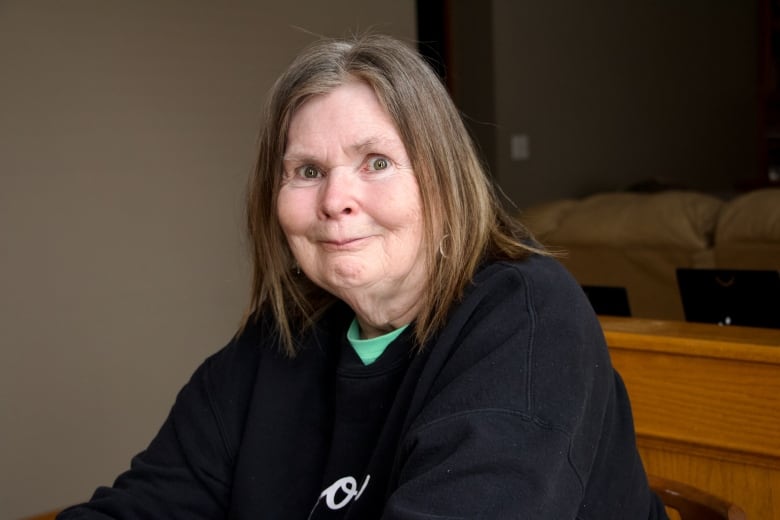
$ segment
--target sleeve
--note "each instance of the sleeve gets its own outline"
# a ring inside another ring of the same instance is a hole
[[[239,428],[225,420],[225,415],[232,413],[230,407],[241,408],[235,399],[229,399],[225,385],[231,381],[241,381],[240,374],[234,373],[235,364],[229,361],[233,350],[230,345],[202,364],[179,393],[169,415],[148,448],[133,458],[130,469],[119,476],[111,487],[99,487],[89,502],[68,508],[58,515],[57,520],[119,519],[128,520],[155,518],[198,520],[226,518],[229,503],[234,453],[237,445]],[[233,396],[245,396],[247,392],[236,391]]]
[[[527,518],[556,520],[577,517],[584,496],[587,478],[598,447],[612,373],[598,323],[576,287],[548,273],[550,287],[533,289],[537,279],[510,273],[480,283],[477,292],[470,295],[451,318],[461,324],[449,345],[439,341],[431,354],[434,374],[429,388],[424,389],[425,399],[405,436],[398,460],[397,480],[384,511],[383,520],[450,518],[512,519]],[[562,282],[563,292],[554,286]]]
[[[414,434],[401,477],[401,482],[386,506],[384,520],[410,520],[438,518],[461,518],[510,519],[527,518],[556,520],[575,517],[583,491],[579,477],[567,459],[570,441],[566,433],[548,425],[541,424],[533,418],[505,411],[483,410],[448,418],[430,425]]]

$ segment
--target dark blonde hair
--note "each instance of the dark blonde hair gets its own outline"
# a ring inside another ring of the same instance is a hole
[[[245,315],[244,325],[263,311],[270,312],[277,326],[282,349],[293,357],[296,352],[296,338],[313,324],[335,298],[296,272],[294,260],[278,221],[277,200],[283,173],[282,158],[285,152],[290,121],[298,108],[310,97],[327,93],[349,81],[360,80],[370,86],[394,122],[405,148],[418,183],[422,204],[427,285],[414,328],[417,345],[421,347],[443,325],[452,306],[458,302],[480,263],[491,258],[520,259],[537,250],[530,242],[529,233],[502,209],[459,113],[438,77],[421,57],[404,43],[384,35],[367,35],[350,40],[321,40],[302,52],[275,83],[265,110],[256,168],[250,179],[247,204],[248,233],[252,249],[253,275],[250,302]]]

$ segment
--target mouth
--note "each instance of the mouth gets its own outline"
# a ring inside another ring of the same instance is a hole
[[[360,248],[369,237],[354,237],[356,238],[342,239],[338,239],[324,240],[320,241],[321,246],[328,251],[347,251]]]

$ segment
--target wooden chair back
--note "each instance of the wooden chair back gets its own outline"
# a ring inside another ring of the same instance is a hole
[[[680,520],[746,520],[746,515],[739,507],[721,498],[689,485],[654,475],[649,475],[648,477],[652,490],[660,497],[671,517],[676,513]]]

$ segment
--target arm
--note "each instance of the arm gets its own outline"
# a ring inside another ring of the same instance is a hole
[[[242,404],[222,397],[231,395],[242,396],[247,394],[233,386],[246,383],[247,374],[241,374],[241,364],[236,364],[237,346],[234,342],[200,366],[191,379],[180,392],[168,417],[147,449],[133,458],[130,469],[118,477],[113,486],[98,488],[89,502],[67,509],[58,516],[58,520],[167,518],[172,519],[225,518],[229,502],[233,457],[239,441],[239,428],[224,416],[240,416]]]
[[[481,410],[448,418],[427,426],[410,437],[410,449],[400,476],[400,485],[388,502],[383,519],[474,518],[501,519],[533,518],[538,519],[574,519],[583,493],[582,482],[567,458],[570,444],[567,434],[524,415],[501,410]]]

